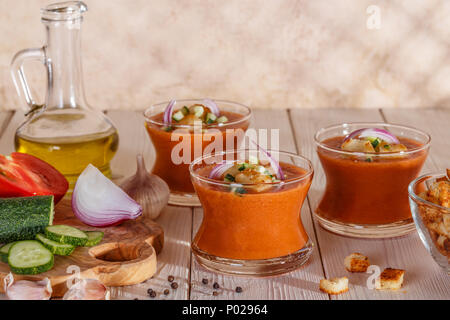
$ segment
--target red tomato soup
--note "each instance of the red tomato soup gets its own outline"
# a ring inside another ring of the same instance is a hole
[[[411,219],[411,213],[408,200],[408,184],[417,177],[426,159],[428,152],[426,148],[413,152],[389,156],[383,155],[352,155],[348,153],[341,153],[341,145],[344,139],[343,135],[324,140],[320,144],[336,150],[336,152],[321,147],[317,148],[318,155],[324,170],[327,180],[325,193],[316,211],[317,215],[328,220],[353,224],[388,224]],[[420,148],[424,145],[415,140],[399,137],[400,142],[410,151]]]
[[[190,160],[193,160],[195,155],[194,142],[201,141],[201,151],[203,152],[207,146],[217,139],[222,139],[223,149],[226,150],[228,141],[232,140],[233,149],[238,145],[243,137],[237,134],[235,130],[240,129],[245,132],[250,124],[249,120],[241,121],[246,115],[230,112],[222,111],[220,115],[227,116],[229,124],[222,126],[208,127],[204,127],[202,133],[195,133],[190,129],[184,129],[184,133],[177,130],[179,137],[176,141],[172,141],[172,137],[173,131],[166,131],[162,125],[156,123],[163,123],[163,112],[149,117],[150,121],[146,121],[146,128],[156,151],[156,159],[152,172],[165,180],[172,192],[187,193],[194,193],[194,189],[190,180],[189,167],[190,162],[186,163],[175,164],[172,160],[172,149],[184,139],[190,140],[191,148]],[[214,150],[218,152],[223,150]]]
[[[203,220],[198,232],[195,237],[194,244],[201,250],[209,254],[224,258],[250,260],[255,259],[266,259],[285,256],[303,248],[308,241],[308,237],[303,226],[300,213],[303,203],[311,184],[313,173],[296,166],[281,162],[280,164],[289,182],[279,185],[272,185],[262,191],[253,191],[252,187],[244,185],[245,193],[233,192],[232,185],[210,183],[201,179],[193,178],[194,186],[203,208]],[[195,170],[196,174],[201,177],[207,177],[212,169],[213,165],[206,165]]]

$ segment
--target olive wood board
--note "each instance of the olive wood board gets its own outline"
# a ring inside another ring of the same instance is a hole
[[[117,226],[105,228],[96,228],[87,226],[75,217],[71,209],[70,200],[63,200],[55,207],[54,225],[63,224],[73,226],[85,231],[104,231],[104,239],[95,247],[77,247],[70,256],[61,256],[55,255],[54,267],[47,272],[32,276],[14,275],[14,279],[41,280],[47,277],[50,279],[53,289],[52,297],[62,297],[67,290],[67,280],[74,276],[74,272],[79,271],[80,278],[97,279],[107,286],[121,286],[138,284],[152,277],[156,270],[156,255],[162,250],[164,241],[164,233],[162,227],[150,219],[141,216],[135,220],[127,221]],[[0,292],[4,292],[3,279],[10,271],[8,264],[0,262]]]

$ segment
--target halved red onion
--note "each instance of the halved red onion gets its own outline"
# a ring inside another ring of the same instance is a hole
[[[389,143],[396,144],[400,144],[400,142],[396,136],[385,130],[376,128],[362,128],[364,129],[359,129],[354,131],[345,137],[344,142],[354,138],[358,136],[361,138],[369,137],[373,137],[378,138]]]
[[[279,180],[284,180],[285,178],[283,171],[278,161],[275,160],[270,153],[255,142],[256,141],[250,140],[253,144],[255,144],[259,151],[260,151],[266,155],[272,168],[275,172],[276,176]]]
[[[234,163],[224,161],[224,162],[221,163],[215,166],[211,171],[208,177],[210,179],[216,179],[221,177],[224,173],[226,171],[230,168],[233,167]]]
[[[163,120],[165,125],[167,126],[171,125],[172,121],[172,116],[174,107],[176,103],[176,100],[171,100],[167,106],[164,113]]]
[[[212,100],[208,99],[204,99],[202,103],[205,107],[209,108],[212,113],[216,116],[218,117],[220,116],[220,112],[218,107],[216,103]]]
[[[135,219],[142,214],[142,209],[140,205],[130,197],[119,187],[106,177],[93,165],[89,164],[79,177],[76,183],[72,197],[72,208],[76,217],[84,223],[90,226],[99,227],[104,227],[116,225],[127,220]]]

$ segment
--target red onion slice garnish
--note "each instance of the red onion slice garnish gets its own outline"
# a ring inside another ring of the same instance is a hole
[[[221,177],[224,173],[226,171],[230,168],[234,166],[234,163],[232,163],[224,161],[224,162],[221,163],[215,166],[211,171],[208,177],[210,179],[217,179]]]
[[[220,112],[218,107],[216,103],[212,100],[208,99],[204,99],[202,103],[205,107],[209,108],[212,113],[216,116],[218,117],[220,116]]]
[[[72,197],[72,208],[76,217],[84,223],[90,226],[99,227],[105,227],[115,225],[127,220],[135,219],[142,214],[142,209],[140,205],[130,197],[119,187],[106,177],[93,165],[89,164],[79,177],[75,186]]]
[[[166,126],[170,126],[172,122],[172,116],[174,107],[176,103],[176,100],[171,100],[167,106],[164,113],[163,119],[164,123]]]
[[[400,144],[400,142],[396,136],[385,130],[376,128],[365,128],[354,131],[345,137],[344,142],[354,138],[358,136],[361,138],[370,137],[378,138],[389,143],[396,144]]]
[[[285,178],[283,171],[278,161],[275,160],[270,153],[255,142],[256,141],[250,140],[253,144],[255,144],[259,151],[260,151],[266,155],[268,159],[271,166],[275,173],[277,178],[280,180],[284,180]]]

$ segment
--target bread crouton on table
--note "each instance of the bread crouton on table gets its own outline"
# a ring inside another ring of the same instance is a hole
[[[403,283],[405,271],[400,269],[386,268],[380,275],[380,277],[376,279],[375,286],[377,290],[397,290],[401,288]]]
[[[359,253],[352,253],[344,259],[344,262],[346,270],[350,272],[366,272],[370,264],[368,257],[365,256]]]
[[[321,291],[326,293],[335,295],[343,293],[348,291],[348,284],[349,282],[347,277],[343,277],[339,278],[333,278],[328,280],[326,279],[321,279],[320,281],[320,285],[319,287]]]

